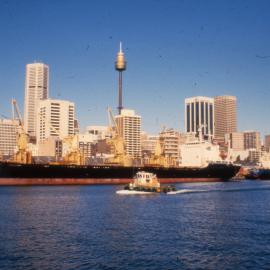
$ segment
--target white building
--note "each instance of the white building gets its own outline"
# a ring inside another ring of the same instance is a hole
[[[111,135],[109,130],[107,126],[87,126],[86,129],[86,134],[91,134],[96,141],[103,140],[111,137]]]
[[[134,158],[141,157],[141,117],[142,116],[136,115],[134,110],[122,109],[120,114],[115,117],[117,125],[119,129],[120,134],[123,138],[125,142],[126,150],[126,154],[129,156]]]
[[[179,132],[176,131],[172,129],[168,129],[163,131],[159,134],[161,144],[163,145],[164,153],[165,157],[171,158],[174,159],[179,159],[179,145],[180,141]]]
[[[198,96],[196,97],[186,98],[185,101],[185,132],[190,133],[198,133],[198,132],[201,127],[202,131],[202,134],[207,137],[213,137],[214,135],[214,100],[213,98]]]
[[[36,138],[36,131],[37,111],[38,101],[48,98],[49,88],[49,67],[42,63],[33,63],[31,64],[27,64],[26,67],[25,89],[24,112],[24,122],[26,131],[32,138]]]
[[[69,101],[64,100],[52,99],[48,99],[46,100],[41,100],[38,105],[37,116],[38,121],[37,122],[37,141],[41,141],[52,136],[56,136],[62,139],[71,135],[74,135],[74,122],[75,110],[74,103]]]
[[[14,154],[17,148],[17,137],[18,125],[18,121],[13,121],[9,119],[0,119],[0,156],[10,156]]]

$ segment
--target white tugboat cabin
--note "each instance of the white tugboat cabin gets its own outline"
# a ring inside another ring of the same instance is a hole
[[[132,190],[137,190],[135,189],[149,191],[160,192],[160,183],[157,178],[155,174],[143,171],[139,171],[141,172],[137,172],[136,175],[133,180],[129,185],[129,189]]]

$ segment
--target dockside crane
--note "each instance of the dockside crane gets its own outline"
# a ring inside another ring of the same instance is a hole
[[[114,116],[110,107],[108,107],[107,110],[109,122],[109,130],[111,134],[111,138],[107,139],[107,143],[111,146],[111,151],[113,155],[113,157],[109,158],[107,161],[108,164],[110,164],[122,166],[131,166],[132,162],[131,158],[126,155],[125,150],[125,143],[123,138],[120,134],[120,132]]]
[[[64,164],[81,165],[85,165],[85,157],[83,153],[79,148],[79,147],[78,143],[79,139],[77,134],[66,137],[66,138],[63,139],[63,142],[67,144],[69,149],[68,153],[64,156]]]
[[[25,130],[24,125],[20,111],[16,100],[12,98],[12,118],[14,123],[16,119],[17,119],[19,123],[18,131],[17,132],[17,145],[18,149],[13,158],[14,162],[27,164],[32,163],[32,154],[27,148],[29,137]]]
[[[149,161],[149,165],[152,166],[156,166],[169,167],[170,163],[168,158],[165,155],[165,144],[164,140],[166,140],[160,136],[159,137],[156,144],[155,149],[155,150],[154,154],[150,157]]]

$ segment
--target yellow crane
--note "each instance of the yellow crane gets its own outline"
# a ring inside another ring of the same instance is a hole
[[[155,147],[155,151],[154,155],[150,157],[149,164],[151,166],[156,166],[169,167],[169,161],[167,157],[165,155],[165,144],[164,140],[166,140],[160,136],[159,137]]]
[[[78,143],[79,139],[77,134],[66,137],[66,138],[63,139],[63,143],[65,143],[67,144],[69,149],[68,153],[64,156],[64,163],[67,164],[80,165],[84,165],[85,163],[85,158],[83,153],[79,148]]]
[[[113,155],[113,157],[109,158],[107,161],[108,164],[111,164],[123,166],[131,166],[132,164],[132,159],[126,155],[125,150],[125,143],[123,138],[120,134],[120,132],[111,109],[109,106],[107,110],[109,122],[109,130],[111,134],[111,138],[107,139],[107,143],[111,146],[111,151]]]
[[[13,158],[13,161],[19,163],[23,163],[28,164],[32,162],[32,156],[31,152],[27,150],[28,141],[29,137],[25,130],[24,125],[20,111],[17,103],[15,99],[12,99],[12,115],[13,123],[15,123],[15,114],[17,117],[18,122],[19,120],[19,125],[17,133],[17,145],[18,149]]]

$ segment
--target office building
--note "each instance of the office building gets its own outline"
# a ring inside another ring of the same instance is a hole
[[[208,137],[208,138],[213,136],[214,134],[214,100],[213,98],[205,97],[198,96],[198,97],[185,98],[185,132],[190,133],[198,133],[201,128],[202,134],[203,136]]]
[[[141,116],[136,115],[134,110],[125,109],[121,109],[121,114],[116,116],[115,118],[120,134],[123,138],[125,143],[126,153],[129,157],[137,158],[141,157]]]
[[[215,139],[216,139],[221,142],[224,142],[226,133],[233,133],[237,131],[237,110],[236,101],[237,101],[235,96],[218,96],[214,98],[214,101],[215,129],[214,134],[215,132]]]
[[[34,63],[30,64],[27,64],[26,67],[25,89],[24,112],[24,119],[25,129],[31,138],[35,139],[36,135],[37,108],[39,101],[48,98],[49,88],[49,67],[42,63]]]
[[[18,121],[13,121],[9,119],[0,119],[0,155],[1,157],[6,156],[12,156],[15,152],[17,148],[17,137],[18,125]]]
[[[41,141],[52,136],[58,137],[62,139],[74,134],[74,124],[75,110],[74,103],[69,101],[64,100],[52,99],[47,99],[39,102],[37,113],[37,128],[36,126],[37,132],[37,141]]]
[[[231,133],[225,134],[225,141],[228,145],[229,148],[235,150],[241,151],[245,149],[244,142],[244,133],[242,132],[233,132]]]
[[[247,149],[254,149],[258,151],[262,150],[261,149],[260,133],[256,131],[245,131],[244,134],[244,148]]]

